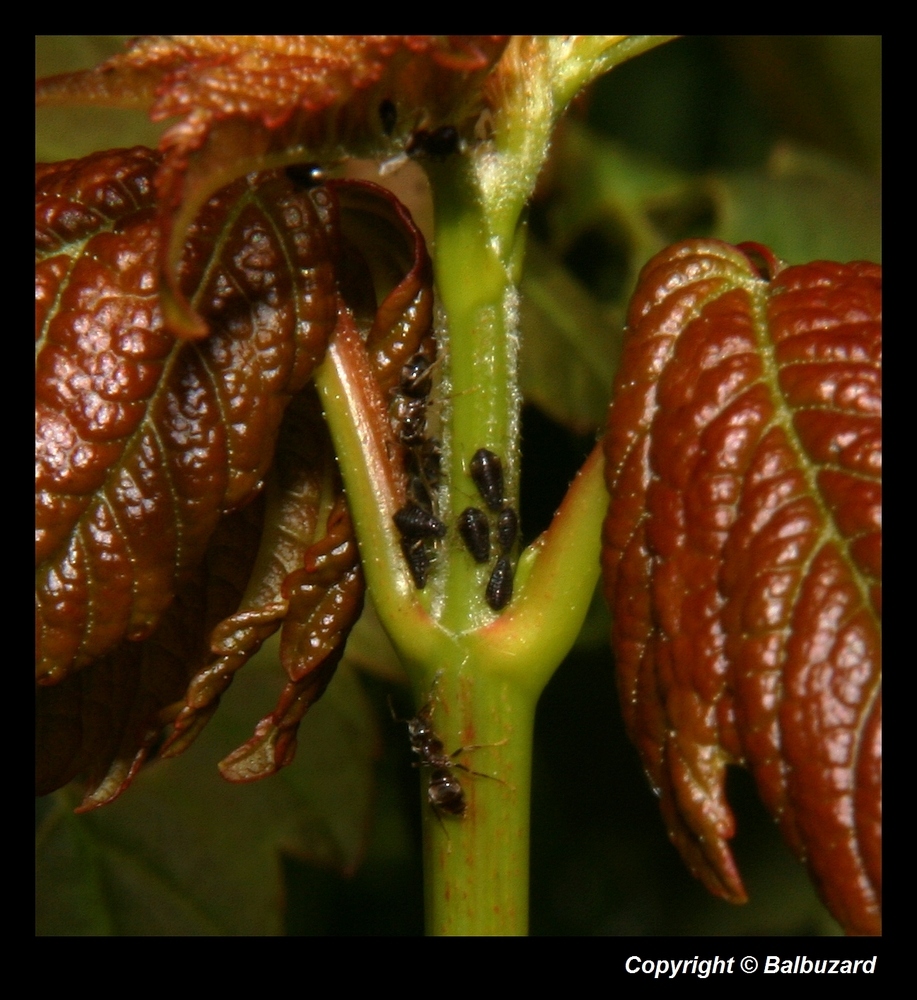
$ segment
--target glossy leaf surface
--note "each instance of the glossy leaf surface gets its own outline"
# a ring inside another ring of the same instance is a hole
[[[271,774],[292,759],[299,720],[329,682],[350,628],[361,612],[364,583],[330,440],[309,378],[340,318],[351,314],[338,289],[365,314],[373,374],[384,386],[431,332],[432,276],[421,236],[393,196],[371,185],[341,182],[328,188],[303,190],[281,171],[250,175],[213,196],[192,228],[181,268],[185,292],[211,330],[204,341],[179,341],[164,328],[158,295],[161,239],[153,188],[159,155],[137,148],[37,168],[36,361],[36,563],[39,792],[47,792],[83,773],[89,786],[83,809],[104,803],[124,789],[168,723],[173,726],[161,751],[170,755],[184,750],[210,718],[233,675],[281,625],[281,659],[289,680],[274,711],[260,722],[254,737],[221,765],[226,778],[245,781]],[[379,228],[386,234],[385,274],[373,276],[361,258],[360,241]]]
[[[284,411],[322,356],[336,317],[336,296],[326,239],[310,201],[290,190],[282,178],[270,177],[259,187],[242,182],[212,201],[194,229],[185,260],[187,286],[213,328],[205,344],[186,348],[164,329],[157,296],[159,232],[151,183],[159,158],[140,149],[39,168],[37,203],[36,332],[36,556],[39,610],[38,681],[50,684],[110,651],[124,636],[137,641],[151,634],[186,573],[198,564],[222,513],[244,506],[260,490]]]
[[[612,499],[602,541],[606,594],[614,616],[613,639],[625,719],[659,799],[671,837],[693,872],[716,894],[740,902],[746,894],[727,843],[736,831],[723,786],[728,763],[747,764],[787,842],[807,864],[828,907],[849,933],[878,933],[881,902],[881,268],[874,264],[814,264],[783,269],[763,248],[738,249],[712,241],[692,241],[669,248],[646,265],[629,311],[629,330],[606,435],[606,476]]]
[[[502,36],[147,36],[136,40],[126,52],[89,71],[41,80],[36,88],[39,104],[87,103],[149,108],[153,120],[181,119],[167,130],[160,145],[165,158],[156,182],[164,234],[163,259],[168,280],[164,302],[171,328],[185,336],[203,336],[207,329],[180,286],[178,271],[187,232],[199,210],[213,192],[245,173],[302,161],[330,162],[347,156],[384,157],[402,153],[414,131],[449,125],[469,136],[483,107],[481,84],[507,43]]]

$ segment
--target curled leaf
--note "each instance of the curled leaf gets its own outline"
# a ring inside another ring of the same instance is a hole
[[[211,635],[211,658],[193,679],[162,753],[169,756],[184,749],[210,717],[233,675],[282,623],[280,657],[289,679],[273,712],[259,723],[252,738],[220,763],[222,775],[232,781],[250,781],[269,775],[292,761],[298,724],[309,707],[323,693],[343,653],[346,639],[362,608],[364,583],[351,523],[326,428],[322,426],[318,401],[310,386],[287,409],[266,488],[267,509],[261,547],[246,595],[235,614],[223,620]],[[418,351],[436,352],[432,332],[432,272],[423,237],[402,205],[386,190],[368,183],[333,181],[312,196],[326,230],[342,233],[333,257],[343,295],[336,335],[355,334],[350,306],[367,311],[365,346],[357,337],[360,371],[354,376],[368,379],[367,394],[381,398],[395,386],[403,365]],[[384,421],[391,456],[401,454]],[[324,534],[319,530],[324,511],[328,510]]]
[[[347,637],[362,610],[365,587],[352,525],[344,496],[339,494],[329,514],[324,537],[306,551],[303,567],[284,580],[283,591],[289,606],[281,634],[281,661],[291,680],[285,687],[274,711],[259,723],[252,739],[221,762],[220,769],[224,777],[236,781],[254,780],[272,773],[290,762],[295,752],[298,725],[308,708],[323,694],[343,654]]]
[[[224,516],[217,526],[202,564],[186,579],[150,637],[140,642],[124,641],[113,650],[52,686],[39,684],[36,694],[36,794],[44,795],[80,776],[85,789],[80,812],[108,803],[124,791],[161,738],[196,669],[210,657],[207,638],[216,625],[237,607],[257,552],[264,506],[259,497],[244,509]]]
[[[335,459],[311,377],[336,327],[356,334],[349,301],[365,313],[361,360],[389,435],[385,398],[413,353],[432,350],[432,273],[423,238],[402,206],[382,188],[345,181],[305,190],[281,171],[240,179],[211,198],[189,232],[181,269],[185,292],[211,330],[205,341],[178,341],[164,328],[158,295],[161,236],[153,183],[159,155],[137,148],[37,169],[36,357],[37,401],[36,561],[38,716],[37,790],[43,794],[82,774],[87,786],[81,810],[104,804],[123,792],[156,744],[166,757],[183,751],[204,727],[236,671],[281,627],[280,655],[289,680],[274,711],[259,723],[254,736],[220,765],[229,780],[248,781],[272,773],[292,760],[300,718],[327,686],[362,607],[364,582]]]
[[[255,738],[220,765],[224,775],[234,780],[253,780],[273,773],[293,758],[297,725],[308,707],[322,694],[342,654],[346,637],[362,610],[363,581],[350,522],[329,439],[313,388],[308,386],[288,407],[265,492],[264,530],[245,593],[234,612],[211,631],[209,653],[193,677],[161,753],[170,757],[186,749],[216,709],[220,698],[235,674],[282,624],[280,658],[292,683],[288,685],[275,712],[259,725]]]
[[[203,337],[207,327],[184,293],[177,276],[188,228],[212,193],[243,174],[310,160],[326,162],[352,156],[381,158],[402,152],[414,131],[450,125],[469,133],[482,109],[481,84],[508,41],[502,36],[149,36],[136,40],[127,51],[91,71],[51,78],[37,83],[39,103],[93,103],[149,107],[154,120],[180,117],[163,135],[164,162],[156,180],[166,238],[163,260],[168,283],[164,306],[170,327],[184,336]]]
[[[646,266],[629,309],[629,331],[606,436],[606,473],[611,502],[603,536],[604,588],[614,616],[613,639],[625,719],[660,801],[670,836],[693,872],[716,894],[737,902],[746,896],[728,844],[736,826],[723,789],[727,764],[746,764],[788,843],[806,863],[829,909],[850,934],[880,931],[881,759],[881,270],[877,265],[817,263],[783,269],[763,247],[734,248],[714,241],[690,241],[667,249]]]
[[[151,185],[159,157],[140,149],[111,152],[39,169],[36,202],[36,514],[37,678],[51,684],[111,651],[124,637],[136,641],[150,635],[188,573],[198,565],[222,513],[243,506],[260,490],[285,408],[321,358],[336,318],[337,300],[327,241],[311,202],[277,175],[239,182],[212,199],[191,231],[183,268],[184,287],[210,325],[211,335],[202,344],[183,344],[165,330],[157,296],[160,235]]]
[[[349,250],[348,266],[341,267],[345,275],[355,270],[354,257],[358,255],[360,272],[370,274],[363,285],[382,290],[381,301],[373,310],[366,332],[366,348],[375,380],[384,392],[391,393],[398,383],[403,367],[414,354],[424,349],[435,355],[435,346],[431,345],[434,303],[432,266],[423,236],[405,206],[386,189],[367,182],[331,181],[328,185],[340,205],[342,234]]]

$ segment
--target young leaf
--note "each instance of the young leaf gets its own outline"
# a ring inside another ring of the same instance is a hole
[[[791,848],[805,861],[827,906],[849,933],[878,933],[881,924],[881,728],[881,269],[878,265],[818,263],[783,269],[763,247],[734,248],[714,241],[691,241],[671,247],[646,264],[630,307],[629,329],[606,438],[606,477],[612,500],[602,539],[606,594],[614,616],[613,639],[625,720],[658,795],[670,836],[691,869],[715,893],[738,903],[746,896],[728,845],[735,822],[724,793],[726,765],[746,764]]]
[[[37,560],[38,790],[47,793],[82,772],[88,787],[82,810],[108,802],[125,789],[167,724],[173,725],[161,753],[171,756],[188,747],[209,719],[236,672],[282,624],[280,655],[289,680],[274,711],[259,723],[255,736],[222,762],[224,777],[243,782],[272,773],[292,760],[299,720],[326,688],[362,606],[364,582],[331,443],[310,378],[340,317],[353,328],[348,302],[365,313],[367,372],[381,401],[416,351],[436,355],[432,340],[432,273],[422,236],[396,198],[377,186],[345,181],[303,191],[292,176],[270,172],[238,181],[213,196],[190,231],[181,270],[186,293],[212,332],[196,344],[174,339],[164,328],[157,297],[159,229],[152,189],[159,156],[139,147],[37,169]]]
[[[52,684],[112,650],[124,637],[136,641],[150,635],[184,579],[199,563],[222,512],[242,507],[260,490],[286,404],[310,377],[336,321],[337,297],[327,236],[309,199],[276,174],[237,183],[213,198],[191,232],[181,271],[186,292],[206,318],[212,334],[200,345],[184,345],[165,330],[157,295],[160,239],[152,183],[159,157],[137,148],[36,168],[36,573],[39,641],[36,671],[40,683]]]
[[[163,303],[170,328],[185,336],[204,337],[207,327],[184,293],[178,273],[188,230],[206,200],[218,189],[247,173],[309,160],[328,162],[351,156],[382,158],[402,153],[414,132],[455,126],[459,135],[470,133],[483,107],[481,84],[508,42],[504,36],[147,36],[92,71],[49,78],[36,85],[39,104],[91,103],[123,107],[148,107],[155,122],[178,116],[159,144],[165,158],[156,180],[165,239],[162,258],[167,279]]]
[[[313,387],[307,387],[292,401],[285,414],[265,492],[264,524],[259,550],[241,601],[209,634],[209,651],[190,683],[171,733],[160,751],[164,757],[183,752],[211,716],[236,672],[256,653],[266,639],[282,626],[280,656],[290,680],[274,712],[259,724],[256,737],[230,756],[236,765],[222,767],[224,775],[232,780],[254,780],[272,773],[292,760],[297,727],[306,710],[323,692],[343,652],[344,641],[361,610],[364,587],[350,522],[330,443]]]
[[[64,789],[39,801],[36,832],[36,929],[39,934],[265,935],[283,933],[283,909],[291,906],[281,860],[292,855],[315,863],[322,871],[351,876],[364,860],[378,804],[373,785],[374,758],[379,754],[378,716],[356,673],[343,664],[324,699],[310,711],[310,724],[297,753],[297,764],[273,780],[241,786],[222,781],[213,765],[227,747],[243,742],[253,716],[267,711],[275,695],[273,675],[277,646],[270,640],[232,687],[192,754],[144,770],[129,792],[113,806],[74,816],[72,808],[80,802],[77,788]]]

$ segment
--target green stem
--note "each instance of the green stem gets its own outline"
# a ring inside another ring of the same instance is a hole
[[[459,773],[468,805],[464,819],[438,818],[428,803],[423,802],[425,908],[427,933],[435,935],[524,935],[528,928],[528,894],[531,752],[536,699],[525,684],[489,670],[486,660],[473,657],[465,647],[457,663],[445,663],[435,692],[434,723],[449,750],[455,745],[479,747],[459,755],[459,761],[478,774]]]
[[[424,858],[427,933],[435,934],[525,934],[528,926],[529,823],[533,724],[538,697],[578,635],[598,578],[601,526],[607,504],[599,448],[590,456],[549,529],[515,561],[516,580],[514,597],[499,611],[489,607],[484,595],[494,559],[480,566],[463,547],[455,527],[457,514],[467,506],[484,506],[468,470],[475,451],[486,447],[502,460],[505,479],[504,504],[518,509],[521,397],[518,385],[518,288],[524,243],[523,210],[532,192],[557,117],[580,86],[614,64],[659,41],[604,39],[524,39],[514,43],[500,107],[494,110],[494,141],[429,167],[435,207],[434,269],[443,321],[438,332],[443,361],[441,431],[447,485],[439,499],[439,515],[450,528],[424,591],[412,588],[391,520],[405,490],[386,468],[385,421],[367,422],[361,412],[369,404],[384,414],[385,404],[367,400],[352,330],[335,339],[317,378],[345,481],[369,587],[381,621],[403,661],[419,706],[429,704],[430,721],[465,792],[465,816],[441,816],[427,802],[428,782],[423,784]]]
[[[438,296],[448,323],[442,333],[442,347],[446,360],[443,415],[449,490],[442,500],[443,514],[451,523],[466,506],[484,506],[468,470],[473,454],[482,447],[492,451],[503,463],[506,504],[518,509],[520,406],[517,369],[516,291],[506,263],[489,237],[486,220],[471,163],[465,158],[455,158],[451,163],[430,169],[436,207],[434,257]],[[495,617],[483,600],[491,566],[475,564],[457,539],[453,539],[444,587],[444,599],[439,618],[444,627],[459,635],[473,630]]]
[[[360,344],[345,322],[316,378],[339,456],[371,592],[380,617],[407,669],[419,706],[431,699],[431,719],[447,753],[468,746],[456,761],[477,775],[457,769],[468,802],[465,818],[440,817],[424,802],[424,857],[428,932],[436,934],[525,934],[528,920],[528,850],[533,719],[541,690],[570,647],[582,623],[598,574],[600,526],[606,505],[600,457],[596,451],[576,481],[551,527],[518,561],[518,593],[501,614],[489,609],[483,597],[486,574],[452,538],[436,577],[457,582],[436,593],[433,579],[424,593],[414,590],[395,540],[390,508],[397,504],[384,444],[385,427],[365,418],[375,408],[364,397],[368,382],[359,373]],[[463,417],[471,441],[493,444],[499,439],[481,437],[497,425],[490,406],[478,405]],[[451,486],[458,495],[473,488],[460,458],[455,458]],[[454,313],[479,323],[480,310],[470,308]],[[501,404],[506,426],[514,421],[505,399]],[[516,391],[512,378],[506,391],[512,399]],[[462,607],[457,606],[462,586],[466,593]],[[485,328],[481,336],[497,336]]]

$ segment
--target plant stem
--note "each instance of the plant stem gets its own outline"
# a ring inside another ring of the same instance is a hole
[[[492,609],[484,596],[495,558],[478,565],[456,535],[455,520],[464,507],[485,505],[469,472],[472,455],[485,447],[501,460],[504,474],[503,505],[518,510],[521,396],[518,385],[518,288],[525,237],[523,212],[544,159],[556,119],[578,88],[615,63],[653,43],[605,39],[570,42],[536,38],[513,42],[494,114],[494,142],[441,162],[427,161],[435,208],[434,268],[442,320],[438,333],[443,359],[441,432],[447,476],[437,512],[449,528],[432,575],[422,592],[412,587],[393,537],[393,484],[386,482],[384,428],[361,425],[359,384],[348,373],[360,359],[345,360],[349,334],[330,350],[317,378],[342,469],[371,592],[381,620],[404,663],[419,707],[428,705],[429,720],[451,762],[443,769],[461,780],[466,806],[463,816],[441,815],[428,802],[429,781],[423,783],[424,864],[427,932],[431,934],[523,934],[527,932],[531,760],[535,708],[542,690],[578,635],[598,577],[601,524],[607,504],[599,449],[588,459],[549,530],[513,563],[517,576],[516,593],[503,609]]]
[[[528,929],[528,889],[531,752],[536,697],[517,679],[492,673],[485,663],[469,662],[466,649],[461,670],[447,663],[437,687],[433,719],[441,738],[448,741],[454,731],[460,734],[460,745],[479,747],[459,756],[459,761],[478,774],[460,774],[468,806],[464,819],[438,818],[429,803],[423,802],[426,932],[436,935],[523,935]]]

